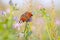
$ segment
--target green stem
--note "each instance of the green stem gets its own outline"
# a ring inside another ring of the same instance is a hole
[[[31,32],[30,27],[28,22],[26,22],[24,33],[25,40],[29,40],[28,39],[31,34],[30,35]]]
[[[25,35],[25,40],[28,40],[28,26],[27,28],[28,22],[26,22],[25,31],[24,29]]]

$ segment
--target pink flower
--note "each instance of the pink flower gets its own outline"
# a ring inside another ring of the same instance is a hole
[[[37,9],[41,9],[42,7],[43,6],[39,5],[38,4]]]
[[[6,9],[6,12],[9,13],[10,13],[10,8]]]
[[[18,30],[20,30],[20,27],[23,25],[19,23],[17,23],[13,25],[13,29],[14,28]]]
[[[37,24],[44,24],[44,22],[43,18],[39,18],[36,20]]]
[[[60,20],[56,19],[56,22],[55,20],[56,25],[60,25]]]

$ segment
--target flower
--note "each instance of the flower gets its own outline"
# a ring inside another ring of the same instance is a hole
[[[19,37],[23,37],[24,35],[24,33],[19,33]]]
[[[10,0],[9,3],[10,5],[14,5],[13,4],[12,0]]]
[[[7,8],[6,11],[6,13],[10,13],[10,8]]]
[[[13,19],[17,22],[18,22],[18,17],[16,15]]]
[[[40,18],[36,19],[37,24],[44,24],[44,22],[43,18]]]
[[[56,25],[60,25],[60,20],[56,19],[56,22],[55,20]]]
[[[23,25],[19,23],[17,23],[13,25],[13,29],[14,28],[18,30],[20,30],[20,27]]]
[[[38,5],[37,8],[37,9],[41,9],[42,7],[42,5]]]
[[[4,11],[2,11],[2,15],[6,15],[6,12]]]
[[[0,15],[5,15],[6,13],[6,12],[1,10],[0,13]]]

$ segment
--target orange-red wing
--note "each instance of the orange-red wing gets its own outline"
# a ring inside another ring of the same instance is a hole
[[[27,12],[26,15],[27,19],[30,19],[32,15],[30,12]]]
[[[27,12],[21,16],[20,20],[24,21],[23,22],[27,21],[31,18],[32,14],[31,12]]]
[[[26,17],[21,17],[20,21],[21,19],[23,22],[27,20]]]

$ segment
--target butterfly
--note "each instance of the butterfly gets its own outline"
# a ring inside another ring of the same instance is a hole
[[[34,15],[30,12],[25,12],[25,13],[21,15],[19,23],[24,22],[26,22],[30,20],[30,18]]]

